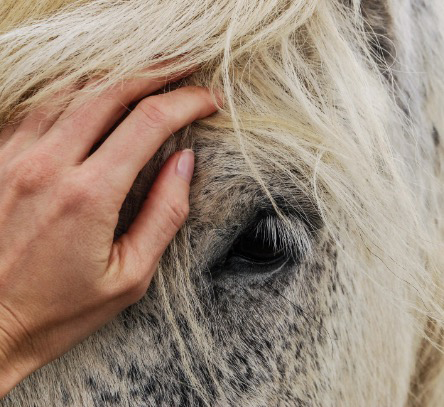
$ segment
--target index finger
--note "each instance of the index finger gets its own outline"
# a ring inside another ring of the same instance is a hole
[[[102,174],[101,179],[114,186],[125,196],[130,189],[137,175],[144,166],[171,134],[194,121],[205,117],[215,112],[217,108],[208,89],[197,87],[189,86],[164,94],[149,97],[140,102],[133,111],[116,129],[105,141],[81,166],[87,171],[98,171]]]
[[[124,114],[131,102],[136,101],[149,94],[160,89],[167,84],[184,78],[193,71],[189,70],[168,78],[146,78],[128,79],[107,89],[97,96],[82,104],[80,99],[74,99],[67,108],[54,123],[49,131],[42,139],[45,147],[56,149],[64,159],[70,163],[77,163],[83,161],[93,146],[114,124],[119,117]],[[95,86],[93,81],[86,88]]]

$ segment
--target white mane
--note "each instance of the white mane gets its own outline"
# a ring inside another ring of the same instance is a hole
[[[426,124],[425,112],[436,118],[436,127],[444,134],[442,100],[444,82],[436,67],[444,68],[444,7],[439,0],[433,1],[437,16],[441,12],[440,41],[431,38],[426,26],[422,29],[422,38],[411,38],[407,27],[422,23],[414,21],[409,10],[390,2],[395,31],[393,63],[386,67],[370,46],[378,37],[369,30],[360,10],[360,1],[308,0],[182,0],[178,1],[140,0],[125,1],[5,0],[0,8],[0,126],[18,120],[27,112],[74,83],[80,89],[66,96],[65,103],[77,96],[90,98],[108,86],[135,76],[168,76],[191,69],[197,70],[187,81],[221,91],[227,100],[218,115],[202,121],[196,129],[196,137],[223,136],[245,156],[245,175],[252,175],[268,194],[269,188],[263,177],[269,168],[278,168],[282,178],[275,182],[295,186],[313,200],[331,237],[336,241],[349,267],[360,270],[383,291],[393,306],[405,310],[406,318],[413,319],[420,338],[424,338],[423,355],[419,357],[429,368],[418,373],[417,397],[422,406],[439,406],[444,396],[444,371],[444,361],[433,349],[443,346],[444,290],[442,232],[443,172],[436,165],[436,153],[432,138],[422,134]],[[199,302],[191,287],[186,256],[178,242],[170,249],[177,252],[177,265],[186,277],[181,283],[188,287],[183,306],[198,346],[208,355],[203,331],[190,310]],[[435,88],[428,88],[430,105],[426,110],[420,103],[422,87],[430,87],[432,83],[416,78],[425,69]],[[172,283],[161,270],[156,282],[164,292],[166,308]],[[183,347],[182,356],[194,386],[200,387]],[[79,86],[92,78],[100,78],[94,91],[86,93]],[[417,46],[419,41],[427,41],[437,49]]]

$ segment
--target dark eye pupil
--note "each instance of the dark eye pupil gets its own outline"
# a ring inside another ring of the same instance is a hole
[[[284,254],[283,249],[277,249],[280,245],[271,242],[261,234],[256,233],[254,231],[243,235],[237,240],[232,249],[232,255],[238,256],[253,262],[260,263],[268,263],[281,258]]]

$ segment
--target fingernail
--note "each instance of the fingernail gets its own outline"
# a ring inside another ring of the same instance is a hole
[[[176,174],[179,176],[189,183],[190,183],[193,175],[194,169],[194,152],[190,149],[186,149],[181,152],[178,162],[177,161]]]

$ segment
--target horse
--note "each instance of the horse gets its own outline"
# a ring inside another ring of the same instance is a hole
[[[341,406],[442,407],[444,391],[443,217],[441,207],[443,201],[444,69],[444,3],[440,0],[40,0],[2,0],[0,14],[0,127],[13,124],[35,107],[56,99],[53,110],[61,110],[74,98],[92,99],[111,86],[135,77],[168,77],[186,73],[181,81],[166,84],[162,92],[185,85],[200,85],[222,93],[225,101],[216,114],[175,133],[140,173],[121,209],[115,237],[125,232],[137,213],[160,166],[173,151],[190,146],[196,153],[196,171],[192,184],[190,216],[161,259],[157,274],[143,299],[59,359],[33,373],[0,402],[0,406],[197,406]]]

